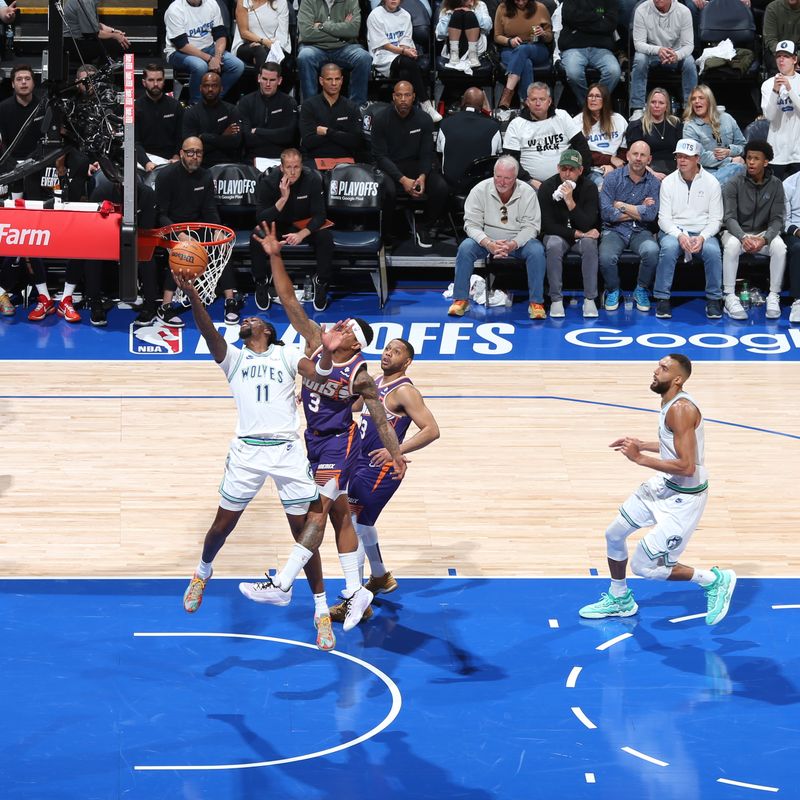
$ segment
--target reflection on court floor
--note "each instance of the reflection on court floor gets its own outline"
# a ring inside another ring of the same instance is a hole
[[[119,798],[134,800],[221,798],[463,798],[473,800],[540,798],[737,798],[796,793],[800,690],[800,579],[741,579],[728,618],[715,628],[705,627],[703,593],[694,585],[631,582],[641,609],[637,618],[591,622],[578,619],[577,608],[607,588],[606,579],[469,579],[456,576],[445,579],[401,579],[400,591],[377,603],[374,618],[345,636],[339,628],[338,655],[313,648],[312,603],[306,587],[299,584],[290,608],[253,606],[240,596],[235,581],[212,580],[201,610],[190,618],[181,609],[184,580],[7,580],[0,582],[4,634],[2,664],[6,726],[0,764],[5,796],[15,800]]]

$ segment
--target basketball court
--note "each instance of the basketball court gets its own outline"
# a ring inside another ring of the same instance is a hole
[[[0,591],[6,636],[3,659],[7,731],[0,761],[7,796],[16,798],[247,798],[273,793],[284,797],[555,798],[743,798],[796,793],[797,704],[800,700],[800,550],[795,541],[800,518],[795,502],[800,423],[792,401],[800,389],[800,333],[754,309],[749,323],[705,320],[700,298],[677,298],[671,322],[621,309],[587,322],[572,305],[565,321],[530,322],[523,302],[450,320],[438,285],[396,288],[382,312],[373,294],[337,297],[318,321],[363,315],[377,330],[371,358],[394,336],[408,337],[420,353],[410,371],[441,426],[441,440],[412,456],[406,481],[379,521],[384,557],[400,583],[397,593],[378,598],[373,619],[339,638],[335,653],[314,648],[313,601],[301,580],[287,609],[253,605],[238,593],[237,582],[281,565],[291,545],[288,529],[272,486],[254,501],[218,558],[202,607],[189,617],[180,602],[217,503],[217,487],[236,415],[226,382],[194,328],[133,330],[133,312],[112,310],[107,330],[68,325],[54,316],[35,326],[18,316],[0,321],[4,381],[0,396],[0,423],[6,454],[0,472],[4,565]],[[714,629],[703,624],[704,594],[694,585],[631,581],[641,610],[635,618],[587,623],[576,611],[608,588],[603,531],[624,498],[650,474],[607,447],[612,438],[627,433],[653,439],[659,399],[648,389],[656,360],[675,349],[690,355],[696,368],[689,387],[704,412],[711,499],[684,558],[691,565],[733,567],[741,578],[728,617]],[[322,556],[331,602],[343,584],[332,541],[325,539]],[[297,340],[278,305],[268,315],[287,342]],[[219,301],[211,316],[224,329]]]

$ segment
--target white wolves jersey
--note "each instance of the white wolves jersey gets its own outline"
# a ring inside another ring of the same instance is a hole
[[[243,439],[266,440],[298,440],[298,416],[295,398],[295,380],[299,361],[304,356],[300,349],[291,345],[280,346],[272,345],[263,353],[256,353],[245,347],[240,349],[228,343],[225,357],[220,365],[226,375],[238,409],[236,436]]]
[[[685,476],[669,474],[666,479],[666,485],[675,491],[686,493],[695,493],[703,491],[708,488],[708,475],[704,463],[704,421],[699,408],[691,396],[684,392],[680,392],[662,407],[659,418],[659,435],[660,457],[665,460],[674,460],[678,458],[675,448],[673,432],[666,426],[666,417],[669,410],[676,401],[684,399],[693,404],[701,415],[701,420],[695,432],[697,446],[696,453],[697,466],[693,475]]]

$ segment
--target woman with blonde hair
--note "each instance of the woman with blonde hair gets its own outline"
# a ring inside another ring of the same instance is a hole
[[[734,119],[724,111],[720,112],[713,93],[707,85],[699,84],[690,94],[684,116],[684,136],[700,143],[702,150],[700,157],[701,166],[715,176],[721,185],[745,170],[744,160],[742,156],[746,140]]]
[[[289,34],[289,10],[287,0],[237,0],[235,14],[236,23],[231,52],[246,64],[255,66],[256,74],[260,72],[261,65],[265,62],[273,44],[278,43],[286,57],[291,53],[291,42]],[[287,71],[289,64],[284,64],[284,71]]]
[[[613,111],[610,94],[606,86],[598,82],[589,86],[583,108],[573,119],[580,126],[589,146],[592,158],[592,167],[584,173],[601,188],[604,176],[616,168],[624,166],[626,147],[625,135],[628,124],[623,116]]]
[[[652,160],[649,170],[660,180],[676,169],[674,153],[676,144],[683,135],[683,124],[678,118],[670,113],[671,101],[669,93],[664,88],[656,87],[649,93],[643,115],[640,119],[631,122],[628,127],[626,137],[628,148],[636,141],[645,141],[650,145]]]

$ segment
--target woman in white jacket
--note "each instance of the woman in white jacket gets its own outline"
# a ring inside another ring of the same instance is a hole
[[[412,84],[416,97],[422,108],[432,119],[434,123],[440,122],[442,118],[435,109],[429,97],[428,91],[419,62],[419,55],[412,37],[412,22],[410,14],[401,8],[401,0],[381,0],[380,4],[369,14],[367,21],[367,39],[368,49],[373,58],[373,66],[377,73],[397,81],[406,80]]]
[[[436,26],[436,40],[447,40],[448,44],[444,54],[449,56],[449,65],[454,65],[459,62],[464,49],[466,49],[471,69],[481,67],[480,57],[487,49],[487,36],[492,30],[493,21],[483,0],[444,0],[441,7],[439,19]]]

